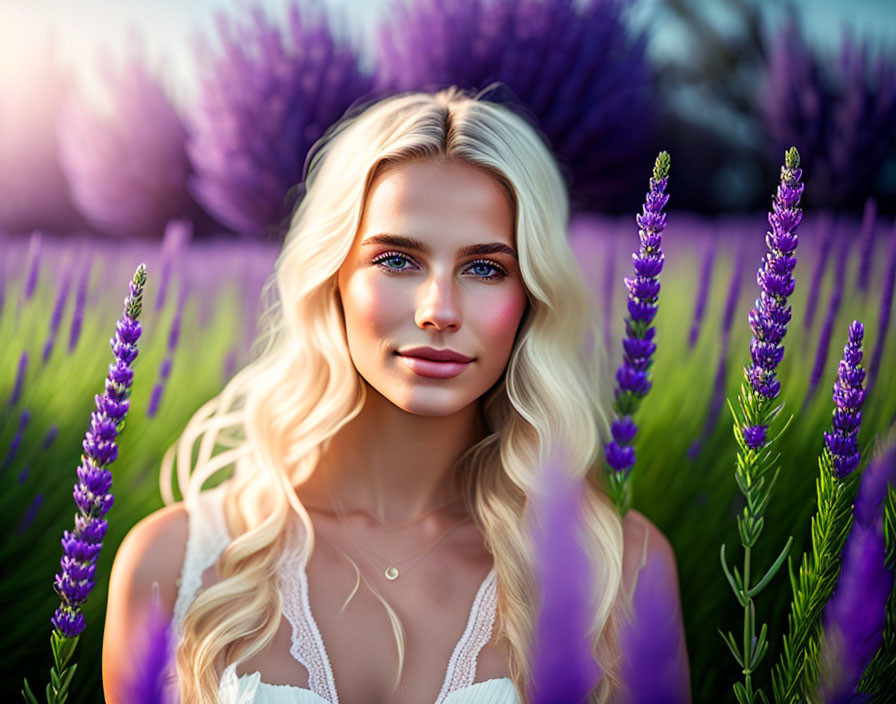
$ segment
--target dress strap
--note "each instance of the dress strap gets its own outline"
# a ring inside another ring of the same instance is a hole
[[[308,672],[308,689],[330,704],[338,704],[338,698],[333,671],[318,627],[311,613],[308,589],[308,581],[301,549],[301,528],[294,528],[291,533],[292,546],[285,551],[279,570],[279,582],[282,601],[280,609],[292,626],[291,648],[290,653]]]
[[[203,572],[216,562],[221,553],[230,542],[223,510],[223,502],[226,489],[223,485],[200,493],[195,500],[186,502],[188,517],[188,536],[185,557],[179,581],[179,587],[173,613],[173,626],[178,639],[182,639],[184,619],[189,608],[201,586]]]
[[[457,690],[473,685],[475,680],[478,654],[491,638],[496,615],[497,603],[497,585],[496,570],[493,566],[476,594],[464,633],[458,642],[450,659],[444,682],[435,703],[442,704],[448,695]]]

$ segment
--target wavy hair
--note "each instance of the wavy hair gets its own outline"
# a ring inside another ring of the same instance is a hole
[[[505,188],[513,203],[520,270],[529,299],[504,376],[480,401],[488,434],[460,457],[457,474],[469,507],[496,565],[498,600],[495,637],[509,655],[509,673],[523,702],[528,699],[537,601],[533,548],[524,521],[530,499],[539,488],[539,472],[552,448],[561,444],[570,460],[570,473],[586,479],[582,503],[586,521],[586,545],[594,566],[592,652],[603,674],[589,701],[604,703],[621,693],[619,634],[632,606],[622,586],[622,523],[605,490],[597,463],[606,429],[604,380],[595,343],[595,312],[583,277],[566,238],[569,213],[568,194],[557,164],[539,131],[513,110],[452,87],[435,93],[402,93],[360,107],[333,125],[319,141],[308,168],[305,193],[294,213],[273,273],[263,289],[264,307],[250,361],[217,396],[200,408],[163,459],[160,482],[166,503],[173,502],[172,469],[176,453],[178,485],[188,508],[194,505],[205,482],[220,470],[234,466],[223,506],[231,541],[218,559],[219,582],[201,591],[186,613],[175,663],[183,704],[212,704],[224,666],[250,659],[271,641],[281,621],[281,599],[275,576],[287,546],[288,518],[294,510],[306,530],[300,557],[306,561],[314,549],[314,532],[310,517],[293,489],[310,477],[325,446],[365,405],[365,387],[351,360],[335,281],[359,228],[366,194],[380,168],[422,159],[458,159],[488,171]],[[402,671],[404,651],[401,625],[391,607],[380,597],[392,620],[399,656],[397,683]],[[195,441],[201,438],[198,455],[193,463]]]

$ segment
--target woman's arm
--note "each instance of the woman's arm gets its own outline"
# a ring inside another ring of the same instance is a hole
[[[629,592],[633,590],[634,626],[624,644],[626,660],[632,675],[629,682],[633,694],[632,701],[647,699],[687,704],[691,702],[689,666],[682,615],[677,568],[674,553],[667,539],[659,529],[639,511],[630,510],[623,521],[624,548],[623,559],[623,584]],[[652,672],[651,678],[636,678],[637,673]],[[650,691],[641,691],[646,686]]]
[[[102,653],[102,671],[104,692],[107,704],[125,704],[127,687],[138,672],[137,655],[145,644],[141,637],[145,633],[153,595],[153,583],[158,583],[158,592],[165,617],[171,618],[177,594],[177,585],[184,559],[188,532],[188,513],[181,502],[156,511],[136,524],[121,543],[113,564],[110,581]]]

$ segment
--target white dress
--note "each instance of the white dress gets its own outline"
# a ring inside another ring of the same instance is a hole
[[[291,654],[308,672],[308,688],[286,685],[274,685],[261,682],[259,672],[237,676],[235,663],[226,668],[221,677],[218,699],[221,704],[337,704],[338,700],[332,669],[320,632],[310,611],[307,575],[296,548],[285,552],[278,575],[282,601],[282,614],[292,626]],[[435,704],[521,704],[516,689],[508,677],[475,682],[478,653],[491,637],[496,611],[496,574],[493,568],[481,584],[473,602],[466,627],[451,656],[443,682]],[[230,541],[223,513],[224,487],[200,493],[198,505],[189,511],[189,535],[173,619],[178,641],[182,637],[184,617],[200,588],[203,572],[213,564]]]

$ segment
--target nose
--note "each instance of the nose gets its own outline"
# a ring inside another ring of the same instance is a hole
[[[455,290],[453,281],[447,278],[432,277],[424,286],[420,293],[414,321],[421,329],[433,329],[440,332],[446,330],[458,330],[461,324],[461,315],[458,294]]]

